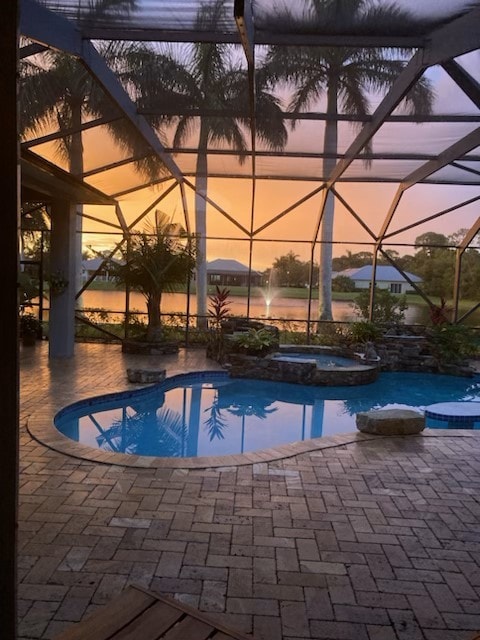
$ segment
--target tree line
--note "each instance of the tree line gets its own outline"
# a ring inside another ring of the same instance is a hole
[[[415,253],[402,255],[392,248],[384,251],[401,270],[417,275],[422,279],[421,288],[426,294],[447,299],[452,299],[455,273],[456,249],[466,233],[467,229],[461,229],[450,235],[446,235],[434,232],[427,232],[418,236],[414,242]],[[292,250],[275,259],[271,268],[267,270],[265,276],[267,284],[274,287],[304,287],[309,285],[311,267],[310,262],[301,260]],[[480,277],[480,243],[474,244],[463,253],[460,283],[461,297],[475,300],[478,296]],[[332,258],[332,268],[333,274],[352,268],[356,268],[373,264],[373,253],[368,251],[353,252],[348,249],[342,256]],[[355,291],[355,286],[352,280],[345,276],[332,277],[332,289],[339,291]],[[393,263],[380,253],[376,264],[389,266]],[[313,287],[318,287],[318,264],[313,264]]]

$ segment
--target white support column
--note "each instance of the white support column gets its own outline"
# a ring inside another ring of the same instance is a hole
[[[75,320],[76,232],[76,206],[67,201],[58,200],[51,203],[51,220],[52,224],[51,235],[50,264],[50,273],[63,275],[68,284],[62,292],[50,292],[49,337],[49,358],[71,358],[74,354]]]

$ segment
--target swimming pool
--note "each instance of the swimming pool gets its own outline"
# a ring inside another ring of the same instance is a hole
[[[218,456],[256,451],[306,439],[356,431],[355,413],[375,408],[413,408],[419,410],[430,404],[452,401],[480,401],[480,379],[416,373],[382,373],[375,383],[358,387],[310,387],[294,384],[244,379],[232,379],[224,372],[202,372],[171,377],[160,385],[81,401],[65,408],[55,416],[55,426],[64,435],[85,445],[106,451],[146,456],[179,457]]]

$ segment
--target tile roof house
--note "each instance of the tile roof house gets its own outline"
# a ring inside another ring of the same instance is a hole
[[[207,262],[207,279],[209,285],[228,286],[248,286],[249,272],[248,267],[236,260],[232,259],[219,259]],[[250,283],[253,286],[261,286],[263,276],[261,272],[251,270]]]
[[[395,267],[379,265],[376,270],[376,287],[383,289],[388,289],[391,293],[402,294],[414,290],[409,283]],[[372,280],[372,265],[366,265],[358,268],[351,268],[335,273],[333,277],[340,276],[345,276],[353,280],[357,289],[365,289],[369,288]],[[405,272],[412,282],[416,284],[422,282],[421,278],[414,274]]]

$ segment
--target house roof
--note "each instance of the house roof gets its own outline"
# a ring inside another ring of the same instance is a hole
[[[400,272],[394,266],[385,266],[379,265],[376,269],[376,281],[402,282],[406,282],[406,280]],[[371,281],[372,279],[372,265],[366,265],[361,267],[346,269],[336,274],[338,276],[345,276],[351,278],[352,280]],[[409,272],[405,271],[406,275],[414,282],[419,284],[423,280],[418,276]]]
[[[234,274],[232,273],[246,274],[246,276],[249,272],[249,268],[245,265],[238,261],[233,259],[223,259],[219,258],[209,262],[207,262],[207,273],[213,273]],[[252,274],[261,275],[261,273],[257,271],[252,270]]]

